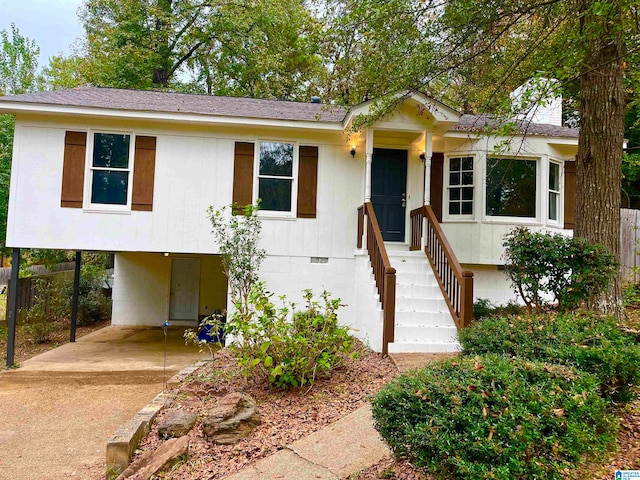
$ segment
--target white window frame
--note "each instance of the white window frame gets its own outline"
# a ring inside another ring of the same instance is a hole
[[[475,220],[477,211],[478,201],[476,184],[477,184],[478,173],[477,156],[472,153],[457,153],[455,154],[449,154],[445,155],[443,172],[444,180],[443,185],[442,212],[444,221],[471,221]],[[472,214],[449,214],[449,192],[451,188],[459,188],[463,185],[450,186],[450,160],[456,158],[472,158],[473,164],[473,181],[471,185],[465,185],[465,187],[473,187]]]
[[[102,129],[94,129],[88,131],[85,167],[84,204],[84,210],[90,211],[124,213],[128,213],[131,211],[132,201],[133,179],[136,135],[131,131],[118,131]],[[96,203],[91,202],[93,186],[93,177],[92,172],[95,170],[118,170],[125,171],[125,169],[116,169],[100,167],[93,167],[94,139],[95,134],[104,134],[127,135],[130,137],[129,159],[127,171],[128,171],[127,194],[127,201],[126,205],[120,205]]]
[[[546,219],[548,223],[555,226],[560,225],[563,220],[563,179],[564,181],[562,163],[553,159],[549,159],[547,179],[547,206]],[[556,165],[558,169],[558,190],[552,190],[549,180],[550,180],[551,168],[552,165]],[[557,217],[555,220],[550,218],[551,209],[550,207],[551,203],[549,199],[551,194],[555,194],[557,199]]]
[[[288,180],[292,180],[291,186],[292,190],[291,195],[291,211],[286,211],[267,210],[262,208],[258,211],[259,216],[278,218],[296,218],[297,212],[297,190],[299,171],[298,173],[299,159],[299,146],[298,142],[289,140],[262,138],[255,140],[254,157],[253,194],[253,203],[255,203],[259,197],[259,178],[270,178]],[[293,154],[292,177],[276,176],[260,176],[260,147],[261,143],[283,143],[293,145]]]
[[[542,158],[538,156],[519,156],[506,154],[504,155],[493,155],[487,154],[484,158],[484,166],[482,174],[482,182],[483,186],[482,191],[482,214],[484,223],[509,224],[514,224],[541,225],[541,197],[540,193],[542,190]],[[536,164],[536,177],[535,216],[531,217],[501,216],[492,216],[487,214],[487,184],[488,162],[491,158],[500,159],[509,159],[517,161],[534,161]]]

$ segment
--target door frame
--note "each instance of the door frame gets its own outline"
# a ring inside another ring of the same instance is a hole
[[[406,152],[406,172],[404,189],[406,202],[405,211],[404,239],[402,242],[398,241],[384,241],[385,243],[396,244],[405,244],[412,233],[407,229],[410,229],[409,188],[409,173],[411,165],[411,148],[409,148],[405,145],[395,144],[374,144],[372,154],[372,166],[373,164],[373,155],[375,154],[375,150],[397,150]],[[371,184],[373,187],[373,174],[374,176],[373,168],[371,168]],[[373,198],[373,189],[370,194]],[[371,201],[371,202],[373,206],[373,201]]]
[[[200,311],[200,290],[202,278],[202,259],[200,256],[178,255],[172,255],[170,269],[168,287],[167,317],[167,320],[176,324],[184,322],[189,325],[193,322],[198,323]],[[176,260],[197,260],[198,268],[196,302],[196,316],[192,319],[171,319],[171,291],[174,262]]]

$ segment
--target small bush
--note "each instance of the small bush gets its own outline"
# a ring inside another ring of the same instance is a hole
[[[81,273],[79,286],[78,309],[78,316],[77,321],[78,325],[84,325],[93,323],[109,316],[111,312],[111,300],[104,295],[102,288],[105,278],[105,272],[104,268],[90,264],[83,264],[81,268]],[[67,315],[71,314],[73,291],[73,280],[65,281],[63,289],[63,293]]]
[[[52,321],[41,320],[25,324],[24,328],[26,333],[32,342],[39,344],[48,343],[51,339],[53,333],[58,330],[57,324]]]
[[[504,305],[495,305],[487,299],[478,299],[473,305],[474,319],[479,319],[491,316],[514,315],[523,313],[524,307],[513,301],[509,301]]]
[[[475,322],[469,327],[458,332],[465,356],[489,353],[499,353],[534,360],[570,365],[598,376],[601,383],[600,391],[605,398],[615,401],[628,402],[633,398],[632,387],[640,382],[640,346],[635,341],[633,336],[622,331],[613,318],[587,313],[580,314],[540,315],[527,315],[515,317],[491,317]]]
[[[623,297],[624,305],[628,307],[640,304],[640,284],[630,284],[625,286],[623,290]]]
[[[516,227],[506,236],[503,245],[505,249],[506,272],[512,282],[516,294],[520,296],[529,308],[540,308],[548,304],[550,300],[557,303],[559,310],[563,311],[577,309],[584,301],[596,296],[607,288],[617,271],[616,258],[601,245],[591,243],[584,239],[567,237],[561,234],[534,233],[523,227]]]
[[[279,308],[271,302],[272,294],[264,290],[264,284],[260,282],[254,286],[249,297],[248,310],[244,315],[240,309],[231,315],[225,326],[225,333],[236,339],[231,346],[233,351],[248,374],[253,375],[266,376],[271,384],[282,388],[299,387],[313,384],[317,376],[326,374],[341,364],[353,348],[353,341],[349,334],[349,328],[338,325],[337,311],[340,306],[340,299],[331,299],[329,293],[325,291],[321,296],[322,304],[314,301],[312,292],[308,290],[303,291],[306,302],[304,310],[296,310],[296,305],[286,301],[286,297],[280,297],[283,305]]]
[[[374,399],[373,410],[376,427],[397,456],[403,457],[439,478],[499,479],[530,478],[558,479],[566,478],[566,471],[587,458],[597,457],[609,448],[615,439],[616,424],[606,411],[606,404],[597,394],[597,380],[592,375],[569,368],[497,356],[467,357],[434,364],[426,368],[400,376],[384,387]]]

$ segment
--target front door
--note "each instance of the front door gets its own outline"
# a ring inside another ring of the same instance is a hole
[[[173,258],[172,263],[170,297],[170,320],[198,320],[199,293],[200,260],[191,258]]]
[[[383,149],[378,148],[373,150],[372,169],[372,202],[382,234],[383,240],[388,241],[404,242],[405,236],[406,187],[407,179],[407,150]]]

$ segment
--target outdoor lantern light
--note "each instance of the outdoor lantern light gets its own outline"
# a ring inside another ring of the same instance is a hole
[[[166,252],[164,253],[163,254],[164,257],[169,257],[170,255],[170,253],[168,252]]]
[[[425,161],[426,158],[424,150],[423,153],[422,151],[419,157],[421,161]]]
[[[350,151],[351,156],[354,157],[355,157],[356,151],[356,145],[352,145]]]

